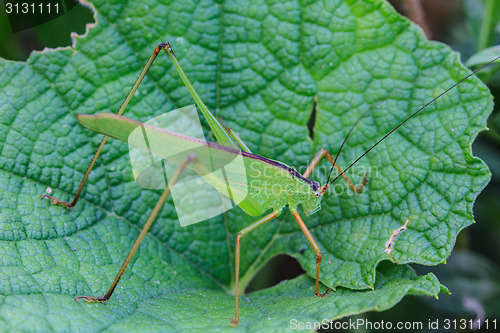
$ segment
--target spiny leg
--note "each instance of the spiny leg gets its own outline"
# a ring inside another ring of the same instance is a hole
[[[41,196],[42,199],[45,198],[51,199],[52,204],[64,206],[64,207],[69,209],[74,207],[78,201],[82,191],[91,171],[93,168],[109,137],[110,136],[104,136],[97,150],[88,166],[84,175],[80,183],[76,193],[71,203],[59,199],[45,194]],[[160,44],[154,51],[143,68],[130,91],[121,106],[117,114],[122,115],[125,109],[141,83],[146,74],[156,58],[159,53],[161,49]]]
[[[307,178],[318,164],[323,157],[326,157],[327,159],[336,169],[342,176],[351,188],[355,193],[360,193],[361,191],[368,181],[367,177],[368,171],[365,175],[361,184],[356,187],[353,183],[335,162],[330,153],[326,149],[321,149],[316,155],[313,159],[304,173],[303,176]]]
[[[322,254],[321,250],[314,239],[312,235],[296,210],[292,214],[298,223],[306,237],[310,243],[316,255],[316,271],[315,292],[316,296],[320,297],[324,297],[328,296],[328,292],[332,288],[328,288],[323,294],[319,293],[319,282],[320,266],[322,258]]]
[[[195,159],[194,155],[190,155],[182,162],[166,188],[157,202],[130,251],[110,287],[104,296],[99,297],[81,296],[76,297],[75,301],[79,299],[84,299],[88,302],[105,302],[110,298],[127,267],[141,243],[163,206],[170,192],[171,188],[178,180],[182,172],[188,163],[193,162]]]
[[[235,318],[231,320],[231,326],[236,327],[238,324],[240,319],[239,312],[239,276],[240,260],[240,256],[241,238],[251,231],[271,220],[278,216],[278,212],[275,211],[262,218],[240,231],[237,235],[235,250]]]

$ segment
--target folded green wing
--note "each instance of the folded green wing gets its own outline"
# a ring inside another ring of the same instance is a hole
[[[77,116],[79,121],[84,127],[128,143],[133,146],[179,165],[192,153],[196,158],[195,162],[188,164],[188,168],[195,172],[220,193],[229,198],[250,215],[255,216],[260,215],[270,208],[269,195],[266,190],[267,184],[275,180],[292,178],[287,171],[245,154],[238,150],[222,146],[159,128],[115,114],[107,113],[96,115],[85,115],[81,114]],[[233,162],[238,158],[242,159],[244,168],[241,164]]]

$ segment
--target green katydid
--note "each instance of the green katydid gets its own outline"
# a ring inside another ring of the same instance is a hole
[[[248,195],[237,204],[250,216],[259,216],[270,210],[273,211],[237,233],[235,256],[235,318],[230,322],[234,327],[240,320],[239,311],[239,277],[241,238],[259,226],[277,217],[284,206],[288,205],[290,210],[310,243],[316,255],[316,271],[315,292],[316,296],[323,297],[327,295],[328,289],[322,294],[319,290],[319,278],[321,259],[321,250],[297,211],[297,206],[301,205],[307,216],[319,210],[322,196],[330,185],[340,177],[344,178],[354,192],[359,193],[367,181],[366,174],[361,185],[355,186],[344,173],[389,135],[435,100],[481,69],[482,67],[445,91],[411,115],[383,137],[344,170],[337,165],[336,161],[328,151],[323,149],[319,151],[302,175],[292,168],[280,162],[274,161],[251,153],[240,138],[232,131],[222,126],[204,104],[187,78],[168,43],[163,43],[156,48],[144,67],[117,114],[105,114],[97,116],[79,115],[78,119],[82,125],[105,135],[82,180],[73,201],[69,203],[47,195],[42,196],[52,199],[52,203],[70,208],[75,207],[89,174],[109,136],[128,142],[131,132],[137,128],[145,128],[156,133],[155,138],[169,142],[164,146],[167,151],[153,151],[161,157],[168,154],[168,149],[174,145],[191,149],[208,146],[220,156],[225,154],[228,158],[241,154],[247,170],[266,170],[272,174],[268,177],[261,178],[249,171],[246,176],[249,180]],[[212,144],[149,126],[121,116],[144,77],[161,50],[165,51],[205,118],[220,145]],[[199,156],[186,155],[177,160],[179,167],[158,201],[107,293],[101,297],[79,296],[90,302],[94,301],[103,302],[109,299],[121,277],[151,225],[168,197],[171,189],[185,168],[191,168],[199,173],[203,173],[203,168],[197,166]],[[324,156],[332,165],[330,176],[334,167],[339,173],[333,180],[329,180],[322,187],[319,183],[307,179]],[[277,184],[281,190],[276,193],[265,190]]]

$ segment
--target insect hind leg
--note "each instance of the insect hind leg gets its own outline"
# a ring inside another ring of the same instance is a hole
[[[235,317],[231,319],[231,326],[236,327],[240,321],[239,308],[239,282],[240,264],[241,244],[241,240],[246,234],[267,222],[275,218],[279,215],[279,212],[273,210],[273,212],[263,217],[242,230],[237,234],[236,244],[235,249]]]
[[[99,297],[87,296],[79,296],[75,298],[75,301],[82,299],[88,302],[105,302],[109,300],[122,276],[132,259],[151,226],[160,212],[164,204],[170,193],[171,189],[179,179],[181,174],[189,163],[196,163],[197,161],[194,154],[189,154],[186,158],[180,165],[160,197],[149,216],[134,244],[128,254],[110,287],[105,295]]]

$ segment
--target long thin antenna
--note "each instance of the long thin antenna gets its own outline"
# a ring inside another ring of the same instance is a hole
[[[336,155],[333,163],[326,183],[328,184],[329,181],[334,168],[334,166],[347,140],[353,131],[356,126],[358,125],[361,120],[365,118],[366,114],[371,110],[369,109],[362,114],[351,128],[350,130],[344,139],[339,150]]]
[[[492,63],[500,59],[500,56],[487,63],[471,73],[440,94],[411,115],[397,126],[385,135],[372,146],[365,152],[353,162],[336,177],[327,185],[329,186],[334,182],[362,158],[370,152],[374,148],[409,120],[435,101],[463,82],[478,72]]]

